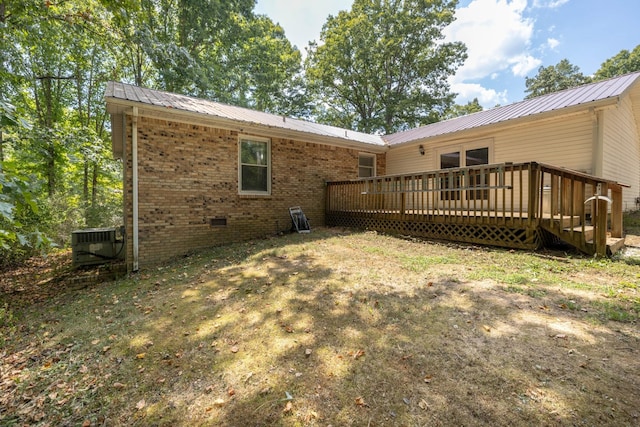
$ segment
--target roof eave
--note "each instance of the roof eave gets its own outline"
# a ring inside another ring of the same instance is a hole
[[[138,107],[138,115],[173,120],[194,124],[213,126],[242,133],[253,133],[269,137],[291,139],[364,151],[378,154],[386,152],[389,148],[380,136],[380,145],[329,135],[323,135],[256,123],[241,121],[213,115],[175,109],[111,97],[105,97],[108,114],[130,114],[134,106]]]

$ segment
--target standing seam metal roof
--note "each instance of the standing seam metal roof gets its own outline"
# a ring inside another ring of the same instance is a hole
[[[200,114],[247,123],[328,137],[380,146],[399,144],[481,127],[585,104],[617,98],[623,94],[640,78],[640,72],[635,72],[603,81],[589,84],[460,117],[393,134],[379,136],[272,114],[178,94],[143,88],[123,83],[109,82],[104,97],[137,102],[159,107]]]
[[[559,110],[571,107],[609,99],[615,99],[625,93],[640,77],[640,72],[636,72],[603,81],[585,85],[526,100],[512,104],[428,125],[422,127],[384,136],[384,140],[390,145],[394,145],[471,129],[525,117]]]
[[[351,141],[382,146],[386,145],[381,136],[348,130],[340,128],[272,114],[183,95],[154,90],[117,82],[108,82],[104,97],[142,103],[157,107],[163,107],[179,111],[202,114],[214,117],[233,120],[245,123],[289,130],[329,137],[333,137]]]

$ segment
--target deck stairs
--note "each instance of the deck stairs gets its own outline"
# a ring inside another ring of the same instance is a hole
[[[594,239],[594,228],[592,225],[582,224],[579,216],[562,216],[564,217],[554,216],[554,218],[549,218],[542,220],[541,225],[542,229],[551,234],[554,238],[571,245],[577,249],[589,255],[594,255],[596,252],[596,247]],[[618,252],[624,247],[624,237],[612,237],[607,232],[606,241],[607,255],[610,256]]]

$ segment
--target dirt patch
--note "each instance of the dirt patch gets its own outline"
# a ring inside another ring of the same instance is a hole
[[[529,253],[463,245],[452,245],[335,229],[317,229],[306,235],[291,235],[206,251],[117,281],[79,289],[65,289],[24,309],[12,303],[16,294],[5,295],[0,394],[0,423],[46,425],[336,425],[374,426],[427,425],[637,425],[640,415],[640,327],[640,267],[635,258],[600,260],[555,252]]]

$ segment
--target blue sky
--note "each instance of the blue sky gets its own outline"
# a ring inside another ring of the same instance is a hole
[[[485,109],[499,104],[504,105],[522,100],[525,95],[525,78],[535,76],[539,67],[553,65],[566,58],[586,75],[594,73],[605,60],[615,55],[623,49],[630,50],[640,44],[640,0],[460,0],[456,12],[457,19],[445,32],[448,40],[462,41],[467,45],[469,58],[450,81],[452,90],[459,94],[455,102],[462,104],[477,97]],[[319,39],[320,30],[328,15],[350,9],[353,0],[257,0],[256,13],[265,14],[283,27],[289,40],[303,52],[309,41]]]

